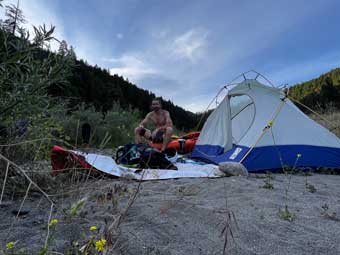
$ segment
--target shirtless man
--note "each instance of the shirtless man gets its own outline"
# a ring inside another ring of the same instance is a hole
[[[162,142],[162,146],[161,151],[165,150],[168,143],[170,142],[173,130],[173,124],[168,111],[162,109],[161,103],[159,99],[153,99],[151,106],[152,112],[148,113],[145,118],[135,130],[135,143],[142,143],[143,137],[151,140],[155,142]],[[157,128],[152,132],[144,127],[148,123],[153,123]]]

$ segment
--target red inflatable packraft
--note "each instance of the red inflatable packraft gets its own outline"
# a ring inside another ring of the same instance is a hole
[[[167,148],[177,149],[176,150],[177,152],[181,154],[183,154],[190,153],[193,149],[195,145],[200,134],[200,132],[192,132],[179,137],[173,138],[167,146]],[[149,145],[161,151],[162,143],[150,143]]]

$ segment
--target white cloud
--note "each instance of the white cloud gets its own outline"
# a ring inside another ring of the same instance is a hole
[[[135,82],[139,81],[139,80],[148,75],[155,74],[157,73],[157,71],[144,61],[132,55],[123,55],[122,57],[118,58],[108,58],[110,59],[104,58],[102,59],[103,61],[110,62],[115,66],[111,68],[110,69],[110,73],[113,74],[118,74],[128,78],[132,81]]]
[[[117,39],[121,40],[122,38],[123,40],[123,36],[124,37],[122,33],[117,33],[116,35]]]
[[[180,59],[186,59],[192,61],[190,62],[195,62],[202,57],[203,57],[205,48],[207,43],[207,38],[208,32],[202,29],[192,29],[175,38],[173,42],[170,46],[170,52],[171,50],[173,56]]]

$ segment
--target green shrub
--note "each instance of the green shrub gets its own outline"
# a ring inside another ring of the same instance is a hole
[[[134,128],[137,126],[141,119],[140,113],[138,111],[122,109],[117,103],[112,110],[106,113],[105,116],[100,112],[95,111],[94,107],[86,108],[84,104],[79,110],[72,112],[72,114],[66,116],[60,116],[58,117],[63,130],[65,139],[70,141],[70,142],[79,146],[83,143],[82,139],[81,128],[84,123],[90,124],[91,130],[90,147],[114,147],[134,141]],[[106,139],[107,143],[104,143]]]

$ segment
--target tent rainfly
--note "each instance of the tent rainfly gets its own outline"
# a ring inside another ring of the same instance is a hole
[[[279,169],[283,166],[292,167],[308,167],[315,168],[319,167],[340,168],[340,139],[335,135],[311,119],[296,107],[288,97],[284,90],[264,85],[255,79],[246,79],[242,82],[237,84],[229,90],[221,103],[211,114],[204,125],[199,138],[192,153],[192,157],[208,162],[218,164],[222,162],[241,162],[250,172],[267,171]]]

